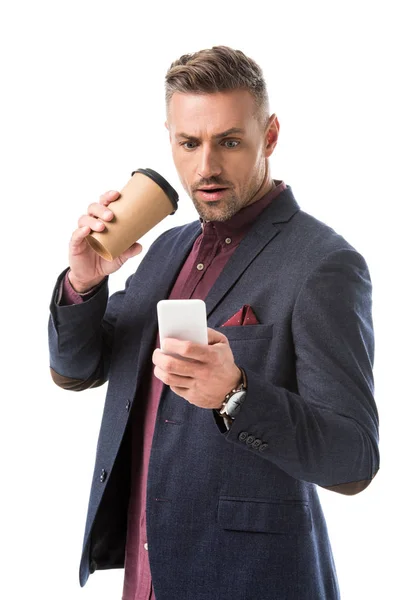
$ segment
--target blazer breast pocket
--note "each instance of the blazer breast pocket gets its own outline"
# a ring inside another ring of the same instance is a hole
[[[309,507],[307,503],[297,502],[274,502],[248,498],[221,497],[219,499],[217,519],[218,523],[222,528],[228,530],[292,535],[310,533],[312,529],[312,525]]]
[[[226,326],[214,327],[213,329],[222,333],[227,337],[237,365],[245,369],[247,368],[256,372],[264,371],[273,335],[273,325],[256,324],[258,325]]]
[[[264,324],[257,324],[255,325],[225,326],[214,327],[212,328],[224,334],[230,341],[253,340],[260,340],[258,339],[271,340],[273,333],[273,324],[266,325]]]

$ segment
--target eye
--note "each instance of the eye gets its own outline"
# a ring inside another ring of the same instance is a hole
[[[182,146],[186,149],[189,150],[193,150],[196,146],[196,142],[192,141],[188,141],[180,144]]]
[[[232,149],[237,147],[240,143],[238,140],[226,140],[222,143],[229,149]]]

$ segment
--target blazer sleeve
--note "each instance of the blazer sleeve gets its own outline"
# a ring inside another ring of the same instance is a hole
[[[295,351],[296,390],[292,391],[272,384],[266,378],[261,368],[255,372],[247,370],[248,390],[245,401],[226,438],[242,446],[247,434],[263,441],[263,453],[248,444],[247,449],[270,461],[295,478],[313,483],[346,494],[355,494],[365,489],[379,469],[378,432],[378,415],[374,397],[373,367],[374,353],[374,339],[372,317],[372,290],[368,268],[362,256],[353,249],[336,250],[325,257],[305,279],[297,296],[292,315],[292,332]]]
[[[121,307],[124,300],[126,291],[134,275],[130,276],[126,282],[125,289],[114,293],[109,299],[108,286],[108,278],[101,284],[98,291],[91,298],[80,304],[60,306],[57,302],[60,287],[68,268],[58,278],[51,301],[48,328],[50,363],[50,371],[54,382],[62,388],[74,391],[78,391],[102,385],[107,380],[113,343],[114,328]]]

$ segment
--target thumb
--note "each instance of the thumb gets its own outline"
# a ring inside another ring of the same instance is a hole
[[[207,329],[208,337],[208,345],[211,345],[219,343],[227,343],[228,341],[227,337],[223,334],[220,332],[208,327]]]
[[[142,245],[138,243],[135,243],[127,249],[121,256],[122,261],[124,262],[133,257],[141,253],[143,249]]]

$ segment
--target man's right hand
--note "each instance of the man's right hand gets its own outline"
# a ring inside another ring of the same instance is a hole
[[[120,193],[116,191],[109,191],[101,196],[98,203],[92,203],[88,208],[87,214],[81,216],[78,222],[78,229],[73,232],[69,247],[69,261],[70,269],[68,276],[72,287],[79,293],[84,293],[99,283],[107,276],[116,271],[130,258],[139,254],[142,250],[141,244],[135,243],[127,250],[111,262],[107,261],[95,252],[86,240],[87,236],[93,231],[99,232],[104,230],[105,224],[113,219],[114,215],[108,206],[114,201],[118,199]]]

